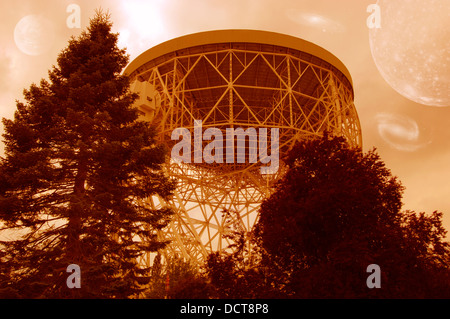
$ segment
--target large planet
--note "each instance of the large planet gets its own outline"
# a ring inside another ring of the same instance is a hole
[[[441,107],[450,106],[450,0],[378,0],[377,4],[380,10],[380,28],[369,28],[370,46],[373,58],[378,69],[384,79],[392,88],[405,97],[419,104]]]
[[[55,35],[53,26],[50,20],[40,15],[27,15],[20,20],[17,24],[14,31],[14,38],[16,45],[19,49],[19,50],[28,55],[35,56],[41,55],[49,50],[53,43]]]

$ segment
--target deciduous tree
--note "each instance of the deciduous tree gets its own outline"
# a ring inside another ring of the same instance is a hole
[[[285,160],[289,170],[278,184],[274,193],[261,205],[259,221],[256,226],[256,236],[263,251],[262,265],[268,268],[273,285],[279,285],[286,297],[311,298],[421,298],[441,296],[450,297],[449,268],[450,252],[441,221],[442,214],[436,212],[430,215],[402,211],[403,187],[396,177],[386,167],[375,150],[364,153],[360,149],[349,147],[344,138],[326,135],[322,138],[298,143]],[[378,264],[381,269],[381,289],[367,287],[366,280],[369,275],[366,271],[369,264]]]

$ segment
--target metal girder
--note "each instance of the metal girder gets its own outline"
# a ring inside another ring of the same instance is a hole
[[[133,75],[132,80],[143,82],[152,87],[158,98],[150,114],[148,108],[140,107],[150,122],[158,128],[158,140],[164,143],[171,149],[176,142],[171,140],[171,132],[177,128],[186,128],[193,132],[195,120],[203,120],[203,129],[216,126],[224,133],[226,128],[278,128],[279,132],[280,158],[298,141],[317,137],[327,130],[337,135],[344,136],[352,146],[362,147],[362,141],[359,121],[353,101],[353,89],[343,75],[329,63],[319,63],[303,60],[300,54],[292,55],[290,50],[268,51],[253,49],[219,49],[215,47],[204,47],[177,53]],[[232,225],[221,215],[224,210],[233,211],[239,227],[249,232],[257,220],[259,204],[272,192],[274,183],[282,176],[282,162],[278,173],[271,175],[261,175],[259,168],[261,163],[208,164],[204,163],[187,164],[170,161],[165,168],[168,174],[179,183],[172,199],[166,203],[157,198],[149,199],[154,207],[169,205],[174,209],[175,215],[171,223],[159,236],[172,242],[166,250],[165,254],[178,254],[197,263],[201,264],[210,252],[227,248],[230,243],[226,237]],[[203,147],[210,141],[203,141]]]

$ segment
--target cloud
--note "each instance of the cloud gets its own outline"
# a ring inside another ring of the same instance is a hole
[[[4,49],[0,49],[0,92],[2,92],[8,90],[10,81],[9,79],[11,75],[12,58],[11,57]]]
[[[314,12],[300,12],[297,10],[288,10],[287,15],[290,20],[301,25],[313,28],[318,30],[322,32],[333,33],[342,33],[346,31],[345,26],[338,22],[334,20],[323,15],[318,14]]]
[[[126,47],[128,52],[131,56],[135,56],[140,53],[161,42],[167,40],[168,34],[167,30],[170,20],[165,18],[164,8],[168,1],[158,0],[146,2],[135,0],[129,1],[122,1],[113,9],[116,13],[118,20],[115,26],[119,33],[119,46]]]

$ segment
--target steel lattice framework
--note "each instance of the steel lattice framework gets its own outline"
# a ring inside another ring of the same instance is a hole
[[[345,137],[352,146],[362,146],[361,131],[355,105],[351,77],[344,65],[329,52],[311,43],[298,38],[271,32],[247,30],[223,30],[198,33],[168,41],[145,52],[133,61],[125,71],[134,83],[132,89],[140,94],[137,104],[144,118],[157,127],[160,140],[170,148],[177,142],[171,139],[172,130],[183,127],[195,132],[194,120],[202,120],[202,130],[215,127],[224,132],[226,128],[278,128],[280,158],[299,140],[319,137],[326,130]],[[263,199],[270,194],[273,184],[283,173],[283,161],[275,174],[260,174],[261,162],[249,162],[248,157],[245,163],[181,163],[172,161],[164,167],[168,174],[178,181],[178,186],[172,200],[165,202],[158,198],[149,198],[148,204],[156,208],[162,205],[170,205],[176,213],[172,222],[160,236],[173,242],[166,251],[202,263],[209,252],[227,248],[229,243],[225,235],[230,229],[230,223],[249,232],[258,218],[258,208]],[[227,209],[235,219],[230,222],[222,213]],[[203,141],[203,147],[210,141]],[[251,146],[246,143],[247,152]]]

